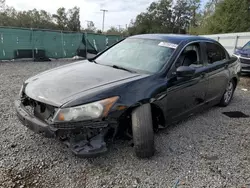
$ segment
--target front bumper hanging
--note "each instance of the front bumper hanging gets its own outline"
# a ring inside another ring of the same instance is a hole
[[[76,156],[83,157],[95,157],[107,152],[107,148],[106,143],[104,140],[105,136],[107,133],[108,129],[103,129],[99,134],[87,140],[85,139],[81,139],[81,135],[79,135],[76,137],[71,137],[69,140],[65,141],[64,142]]]
[[[93,125],[92,128],[81,127],[84,129],[79,129],[80,126],[76,126],[78,129],[66,129],[69,127],[64,127],[61,129],[57,127],[56,128],[52,125],[47,124],[28,112],[23,105],[19,99],[15,103],[16,113],[19,119],[22,124],[36,133],[42,134],[44,137],[51,138],[58,138],[62,135],[67,135],[64,142],[75,155],[81,157],[94,157],[104,153],[108,150],[104,139],[109,130],[109,126],[103,127],[99,125],[95,130],[99,129],[93,134]],[[90,136],[85,137],[89,134]],[[104,124],[108,124],[107,122]]]

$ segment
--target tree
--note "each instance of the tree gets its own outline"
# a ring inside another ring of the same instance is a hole
[[[5,9],[5,0],[0,0],[0,10]]]
[[[15,9],[11,8],[6,8],[5,10],[1,11],[0,12],[0,25],[2,26],[6,26],[11,25],[9,26],[14,26],[16,25],[16,21],[15,19],[16,13]]]
[[[40,26],[38,27],[42,28],[44,27],[48,29],[59,29],[57,24],[53,22],[53,16],[44,10],[40,10],[39,15],[40,13]]]
[[[75,7],[73,8],[68,10],[68,29],[71,31],[79,31],[81,30],[80,15],[80,9],[79,7]]]
[[[173,20],[172,19],[173,27],[173,33],[177,32],[178,33],[185,33],[192,19],[192,11],[193,13],[192,7],[187,0],[177,0],[176,4],[173,8],[173,16],[172,14]]]
[[[115,27],[111,27],[107,30],[106,34],[111,35],[121,35],[123,31],[124,30],[120,30]]]
[[[90,32],[94,33],[96,30],[96,29],[95,25],[93,21],[88,21],[87,24],[87,28],[85,30],[86,32]]]
[[[58,26],[58,29],[62,30],[79,31],[81,30],[80,15],[80,8],[78,7],[74,7],[66,12],[66,9],[63,7],[62,7],[58,9],[56,14],[53,15],[53,17]]]
[[[202,23],[198,29],[200,34],[211,34],[220,33],[239,32],[243,32],[250,31],[250,9],[249,11],[250,2],[247,0],[236,0],[238,1],[232,0],[219,0],[215,1],[210,1],[207,5],[204,11],[204,17]]]
[[[128,29],[129,34],[134,35],[134,34],[138,34],[164,32],[170,32],[172,11],[171,9],[172,5],[172,0],[162,0],[158,2],[153,2],[147,9],[147,11],[140,14],[136,17],[135,21],[131,21],[130,25]]]
[[[238,1],[232,0],[226,0],[224,1],[219,3],[216,9],[214,14],[211,17],[211,24],[208,28],[208,29],[211,33],[215,33],[222,32],[220,33],[236,32],[240,32],[249,31],[250,27],[250,21],[249,0],[236,0]]]
[[[191,25],[195,26],[197,23],[196,17],[198,10],[200,6],[200,0],[179,0],[175,1],[171,0],[159,0],[161,1],[151,3],[146,12],[139,14],[136,18],[134,22],[131,22],[129,29],[128,27],[129,34],[148,33],[186,33]]]
[[[53,18],[54,18],[57,25],[58,25],[58,29],[63,30],[68,30],[68,20],[66,10],[64,7],[62,7],[57,10],[57,14],[53,14]]]
[[[39,11],[35,9],[27,11],[17,11],[12,7],[6,7],[4,11],[2,12],[0,12],[0,25],[5,26],[21,27],[32,28],[54,29],[58,28],[57,27],[57,25],[52,21],[52,17],[50,14],[43,10]]]
[[[80,9],[77,7],[70,9],[66,13],[66,9],[62,7],[58,9],[56,14],[51,15],[51,14],[44,10],[40,10],[40,11],[36,9],[24,11],[18,11],[16,10],[12,7],[5,6],[4,9],[0,9],[0,25],[3,26],[21,27],[30,28],[52,29],[53,30],[63,30],[80,31],[81,26],[80,23]],[[4,0],[0,0],[0,5],[4,4]]]
[[[191,16],[190,29],[195,28],[199,25],[200,18],[201,14],[200,15],[199,9],[201,4],[200,0],[190,0],[189,4],[190,2]]]
[[[102,30],[98,29],[96,32],[96,33],[101,34],[102,34]]]
[[[52,17],[53,16],[44,10],[41,10],[39,11],[35,9],[32,10],[24,11],[14,11],[15,16],[11,16],[12,18],[14,17],[15,24],[12,24],[12,26],[20,27],[33,28],[52,29],[57,29],[57,25],[53,22]]]

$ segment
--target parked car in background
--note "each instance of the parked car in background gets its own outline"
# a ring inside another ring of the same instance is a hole
[[[168,126],[206,108],[216,105],[227,106],[230,102],[237,84],[241,65],[236,57],[230,57],[226,50],[216,41],[198,36],[161,34],[149,34],[129,37],[100,53],[95,58],[70,64],[47,71],[26,80],[21,88],[19,98],[15,103],[17,114],[21,122],[30,129],[45,136],[63,139],[76,155],[86,157],[95,156],[107,151],[106,139],[110,138],[114,139],[119,135],[125,135],[133,140],[135,153],[139,158],[150,157],[154,154],[154,131]]]
[[[241,48],[236,49],[235,53],[233,55],[239,58],[241,65],[242,69],[241,67],[241,72],[246,73],[250,73],[250,41],[247,43]]]

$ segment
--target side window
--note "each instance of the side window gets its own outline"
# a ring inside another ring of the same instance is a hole
[[[208,59],[208,64],[212,64],[219,61],[226,59],[226,54],[224,49],[218,45],[214,43],[206,43],[206,51]]]
[[[178,59],[177,60],[175,66],[177,69],[180,66],[189,66],[195,68],[201,67],[203,66],[203,62],[201,60],[201,52],[199,43],[195,43],[188,45],[182,52]]]

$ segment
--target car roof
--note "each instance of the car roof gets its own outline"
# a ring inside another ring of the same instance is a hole
[[[129,37],[130,38],[134,38],[147,39],[158,40],[167,41],[173,43],[178,44],[183,41],[192,40],[205,40],[213,42],[217,42],[214,40],[209,38],[192,35],[180,34],[143,34],[141,35],[137,35]]]

